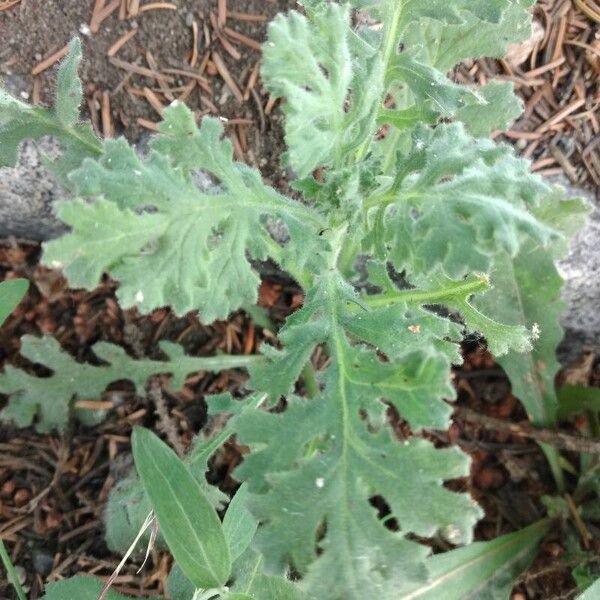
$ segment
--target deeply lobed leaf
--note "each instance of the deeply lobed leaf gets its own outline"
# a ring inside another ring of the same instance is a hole
[[[313,234],[319,223],[314,215],[262,184],[259,175],[247,167],[233,162],[231,142],[222,138],[223,126],[218,120],[206,118],[197,129],[192,113],[183,104],[166,108],[160,135],[153,141],[151,155],[145,159],[139,158],[123,139],[105,141],[103,155],[98,159],[87,158],[69,177],[82,197],[95,198],[94,204],[64,203],[59,207],[59,216],[72,227],[72,233],[45,244],[44,262],[49,265],[61,265],[73,286],[93,288],[102,272],[108,272],[121,283],[117,294],[124,307],[136,306],[146,312],[169,303],[178,315],[198,308],[205,323],[227,317],[232,311],[256,301],[259,279],[248,259],[270,259],[294,269],[302,269],[307,262],[315,259],[307,240],[320,240]],[[284,245],[275,241],[266,226],[265,217],[280,219],[287,227],[290,239]],[[218,189],[210,192],[201,191],[194,182],[194,172],[201,169],[219,179]]]
[[[92,348],[95,355],[107,364],[100,366],[77,362],[68,354],[62,350],[58,342],[51,337],[22,336],[21,355],[33,363],[43,365],[54,373],[48,377],[37,377],[9,364],[0,376],[0,392],[9,396],[9,403],[0,413],[0,417],[21,427],[26,427],[35,424],[38,431],[45,432],[55,429],[63,429],[67,422],[71,403],[74,399],[87,400],[99,398],[109,384],[119,380],[131,380],[138,390],[142,389],[149,377],[161,373],[171,373],[171,387],[176,390],[183,386],[186,376],[197,371],[239,367],[250,364],[254,358],[241,356],[193,357],[185,355],[182,348],[175,343],[161,342],[161,349],[168,358],[167,362],[146,359],[134,360],[121,347],[104,342],[97,343]],[[78,416],[89,423],[104,417],[105,411],[78,410]]]

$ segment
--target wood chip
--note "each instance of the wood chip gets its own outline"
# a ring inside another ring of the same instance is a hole
[[[250,37],[240,33],[226,26],[223,31],[227,35],[233,39],[250,48],[261,52],[261,44],[254,39]]]
[[[51,55],[47,58],[42,61],[32,68],[31,73],[34,76],[39,74],[55,64],[67,55],[69,47],[66,44],[65,46]]]
[[[238,86],[229,72],[225,63],[217,51],[213,51],[211,56],[214,64],[217,70],[227,86],[234,95],[240,104],[243,103],[243,95]]]
[[[115,43],[111,45],[107,52],[107,56],[111,57],[117,54],[118,51],[130,40],[138,33],[138,29],[139,28],[135,27],[126,33],[118,39]]]

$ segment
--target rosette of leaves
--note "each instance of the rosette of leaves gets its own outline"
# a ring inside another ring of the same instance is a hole
[[[248,485],[247,505],[260,522],[251,551],[259,553],[260,570],[273,575],[294,574],[303,595],[321,599],[425,597],[435,578],[456,567],[452,560],[431,561],[422,538],[440,536],[455,544],[469,543],[480,510],[468,495],[450,491],[443,482],[468,475],[469,459],[457,448],[439,448],[412,432],[448,426],[454,394],[450,381],[450,364],[461,362],[458,345],[465,330],[482,333],[495,356],[552,354],[557,335],[552,321],[559,309],[556,277],[548,281],[534,302],[522,303],[541,260],[550,266],[585,213],[579,201],[565,202],[507,148],[477,137],[507,125],[518,113],[518,103],[507,84],[492,83],[480,90],[459,86],[447,74],[463,58],[503,54],[506,43],[527,37],[530,0],[356,0],[351,5],[363,12],[354,22],[349,5],[310,0],[305,15],[295,12],[274,19],[264,51],[263,77],[270,92],[285,99],[287,163],[294,171],[305,202],[290,201],[262,183],[258,173],[233,161],[231,149],[217,120],[204,118],[199,127],[183,104],[168,108],[149,157],[141,160],[123,140],[105,141],[68,174],[77,199],[62,203],[58,212],[73,231],[45,248],[44,261],[61,267],[74,285],[92,287],[105,271],[121,282],[119,297],[126,306],[136,304],[146,311],[170,303],[178,313],[197,308],[205,320],[222,317],[256,299],[257,278],[249,259],[272,258],[305,288],[305,302],[279,332],[279,346],[260,348],[265,360],[251,366],[250,388],[267,395],[262,409],[245,410],[244,401],[211,401],[211,412],[233,413],[228,427],[251,451],[234,474]],[[508,574],[524,567],[533,554],[527,536],[515,536],[506,563],[501,585],[490,579],[469,594],[506,595]],[[11,104],[21,122],[51,121],[70,145],[74,124],[62,128],[53,112],[39,114]],[[192,179],[198,168],[209,172],[219,183],[213,193],[201,192]],[[286,242],[275,241],[265,225],[270,218],[284,222],[289,234]],[[310,359],[317,348],[327,356],[326,364],[315,376]],[[537,424],[552,419],[553,399],[541,404]],[[360,253],[370,257],[366,275],[355,268]],[[521,397],[532,416],[537,409],[526,394]],[[460,555],[476,561],[477,547]]]

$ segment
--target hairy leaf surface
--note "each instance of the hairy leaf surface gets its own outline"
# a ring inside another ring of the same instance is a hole
[[[549,188],[529,173],[527,163],[514,157],[512,152],[507,146],[498,146],[487,140],[474,140],[466,134],[460,124],[441,125],[433,130],[417,127],[413,133],[410,151],[399,159],[399,168],[390,187],[372,199],[371,219],[374,226],[380,228],[376,236],[387,240],[387,256],[398,271],[406,270],[409,277],[414,273],[428,273],[440,266],[447,276],[457,280],[470,272],[487,272],[494,254],[505,252],[514,257],[524,241],[530,238],[544,245],[560,235],[553,228],[538,221],[530,211],[538,206]]]
[[[256,361],[253,357],[239,356],[195,357],[187,356],[179,345],[167,342],[161,342],[161,349],[168,358],[167,362],[144,359],[134,360],[121,347],[104,342],[97,343],[92,348],[95,355],[107,365],[99,366],[78,362],[62,350],[58,342],[52,337],[39,338],[27,335],[22,338],[21,355],[33,363],[40,364],[53,371],[50,377],[38,377],[30,374],[21,369],[8,365],[0,376],[0,392],[9,395],[9,403],[0,413],[2,419],[23,427],[35,424],[37,429],[42,432],[63,428],[67,422],[70,405],[73,399],[88,400],[98,399],[110,383],[125,379],[133,382],[137,389],[142,389],[149,377],[161,373],[171,373],[171,387],[176,390],[183,386],[186,376],[197,371],[213,371],[244,366]],[[78,416],[85,421],[104,417],[105,411],[78,410]]]
[[[192,113],[183,104],[166,108],[160,133],[153,142],[151,156],[142,160],[123,139],[105,141],[103,154],[99,160],[88,158],[69,176],[82,197],[97,198],[92,205],[62,203],[58,214],[72,227],[72,232],[45,245],[44,262],[49,265],[61,265],[72,286],[93,288],[104,271],[121,282],[117,294],[124,307],[136,306],[145,312],[170,304],[178,315],[198,308],[205,323],[227,317],[232,311],[256,301],[259,280],[247,256],[264,261],[267,257],[293,269],[300,269],[315,256],[307,250],[306,240],[315,240],[314,232],[320,222],[301,205],[288,200],[263,184],[258,173],[232,159],[232,144],[223,137],[223,126],[218,120],[206,118],[197,129]],[[286,244],[277,244],[265,226],[265,216],[280,219],[287,227],[290,239]],[[219,187],[209,193],[198,189],[193,172],[202,169],[219,180]]]
[[[27,139],[38,139],[49,134],[59,139],[63,145],[65,153],[55,166],[60,174],[66,173],[79,164],[84,157],[98,155],[101,149],[100,143],[94,135],[90,123],[82,124],[78,122],[79,107],[82,100],[81,85],[76,75],[81,58],[81,43],[77,37],[70,44],[69,54],[59,69],[57,94],[54,110],[31,106],[24,103],[0,89],[0,166],[15,166],[18,149],[21,142]]]
[[[382,92],[383,72],[379,56],[356,38],[350,27],[349,10],[333,3],[321,8],[311,21],[293,10],[286,16],[280,15],[270,24],[268,41],[263,48],[263,76],[271,93],[287,99],[283,109],[286,114],[286,138],[289,162],[299,177],[305,177],[318,166],[330,166],[341,167],[349,152],[373,132],[378,101]]]
[[[470,499],[442,488],[442,481],[464,475],[469,461],[454,449],[437,450],[425,440],[411,439],[399,444],[385,425],[386,400],[414,427],[445,427],[451,409],[442,401],[455,395],[448,378],[450,364],[447,354],[424,341],[420,351],[402,343],[411,336],[411,321],[406,318],[407,306],[399,306],[395,322],[380,315],[369,322],[377,328],[364,336],[360,321],[365,310],[353,290],[334,273],[322,276],[317,287],[307,296],[304,307],[291,318],[280,336],[287,349],[271,356],[275,369],[288,359],[299,367],[318,343],[325,343],[333,361],[321,376],[322,392],[310,402],[288,395],[284,413],[255,412],[236,417],[235,425],[239,440],[254,449],[237,471],[238,478],[248,481],[253,510],[263,523],[257,534],[257,543],[270,568],[278,572],[288,564],[307,575],[302,585],[309,595],[321,598],[358,598],[375,589],[381,598],[394,597],[390,582],[392,564],[399,568],[407,583],[425,577],[422,561],[427,551],[405,537],[409,532],[428,537],[439,531],[455,542],[468,541],[479,510]],[[401,528],[396,534],[384,528],[367,499],[376,494],[382,495]],[[273,388],[265,370],[252,371],[252,386],[275,394],[288,392],[299,372],[289,368],[286,387]],[[373,348],[379,337],[392,351],[389,362],[382,361]],[[405,331],[394,349],[386,330],[392,325]],[[323,539],[317,534],[323,526],[327,529]],[[340,575],[333,581],[326,575],[332,572]],[[291,538],[296,542],[290,547],[285,540]]]

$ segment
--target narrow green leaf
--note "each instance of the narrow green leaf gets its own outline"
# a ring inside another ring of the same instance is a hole
[[[585,411],[590,411],[600,413],[600,389],[596,387],[586,387],[574,385],[564,385],[558,391],[558,418],[563,419]]]
[[[20,302],[27,291],[30,283],[24,279],[15,279],[11,280],[7,280],[0,283],[0,327],[7,318],[15,309]]]
[[[58,72],[55,108],[56,115],[60,122],[66,127],[73,125],[78,121],[79,113],[79,108],[82,101],[82,88],[81,83],[77,75],[81,59],[81,41],[76,36],[69,45],[69,53],[61,65]]]
[[[218,515],[187,467],[168,446],[149,430],[137,427],[133,432],[132,447],[136,468],[158,519],[161,531],[175,559],[185,574],[197,588],[220,587],[226,583],[231,572],[231,560],[229,550]]]
[[[229,505],[223,521],[223,531],[229,547],[231,555],[231,560],[234,561],[245,551],[250,544],[258,527],[258,522],[246,506],[248,494],[247,484],[242,484],[234,496]]]
[[[94,134],[90,125],[77,123],[78,106],[81,100],[81,87],[76,75],[81,53],[79,40],[74,40],[70,47],[70,53],[63,63],[59,72],[59,89],[56,106],[54,110],[31,106],[26,104],[0,89],[0,166],[13,166],[16,162],[19,145],[26,139],[38,139],[48,134],[60,140],[65,151],[63,156],[51,165],[59,175],[64,175],[81,163],[85,157],[96,156],[101,152],[101,144]]]
[[[91,576],[77,576],[57,582],[50,583],[46,586],[44,595],[42,600],[97,600],[97,599],[105,583],[99,579]],[[110,589],[105,596],[105,600],[127,600],[130,596],[124,596]]]
[[[431,576],[427,583],[420,584],[406,593],[396,596],[402,600],[488,600],[508,599],[515,580],[531,563],[537,554],[539,542],[549,529],[549,521],[545,520],[534,524],[520,531],[502,536],[488,542],[475,542],[466,547],[435,555],[426,561]]]
[[[172,568],[167,579],[167,588],[169,600],[193,600],[196,589],[189,579],[185,575],[177,563],[175,563]]]

